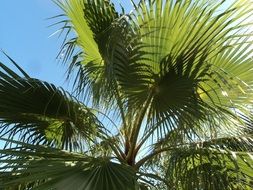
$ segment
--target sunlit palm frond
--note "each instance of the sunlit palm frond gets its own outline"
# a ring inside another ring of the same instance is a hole
[[[118,27],[116,20],[120,20],[119,15],[116,11],[113,4],[111,2],[102,0],[94,1],[86,1],[75,0],[71,1],[57,2],[69,18],[68,25],[70,25],[76,33],[76,37],[67,41],[63,47],[63,54],[65,54],[65,58],[69,58],[75,51],[76,44],[81,48],[81,52],[78,51],[76,55],[73,58],[69,68],[69,72],[73,72],[73,69],[78,68],[76,79],[77,89],[78,94],[84,94],[83,90],[86,86],[88,92],[84,93],[89,96],[93,95],[94,103],[98,104],[101,98],[110,99],[113,93],[109,93],[108,88],[113,90],[114,77],[108,71],[111,66],[111,55],[110,51],[114,35],[120,35],[113,31]]]
[[[98,46],[95,41],[93,37],[93,33],[89,26],[87,21],[84,17],[84,12],[83,12],[85,2],[83,1],[73,0],[69,2],[67,1],[64,2],[58,1],[55,2],[66,12],[66,14],[69,18],[70,19],[65,21],[68,23],[68,27],[73,27],[77,33],[77,39],[74,41],[77,43],[82,47],[84,48],[85,54],[87,54],[85,63],[86,62],[87,63],[92,61],[97,63],[98,64],[102,63],[102,58],[99,52]],[[72,23],[72,25],[69,24]]]
[[[163,128],[165,132],[175,127],[181,122],[185,122],[188,127],[195,125],[196,120],[205,121],[209,118],[209,114],[213,116],[217,113],[229,114],[234,115],[230,108],[238,110],[245,111],[241,106],[251,100],[252,93],[251,82],[252,70],[250,67],[252,51],[248,50],[252,34],[250,30],[250,24],[245,24],[245,21],[252,16],[252,6],[250,2],[240,2],[234,1],[229,5],[225,4],[225,1],[220,2],[198,1],[141,1],[136,7],[136,9],[131,16],[132,20],[130,21],[135,27],[140,36],[139,39],[143,45],[139,51],[144,53],[136,60],[127,65],[137,65],[133,69],[132,73],[138,73],[130,80],[125,76],[125,81],[120,83],[133,87],[127,90],[132,93],[128,95],[129,102],[132,99],[135,104],[139,103],[139,108],[145,102],[149,102],[149,121],[155,123],[167,120]],[[138,81],[132,85],[134,80]]]

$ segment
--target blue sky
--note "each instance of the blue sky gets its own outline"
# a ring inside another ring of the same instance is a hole
[[[63,76],[65,71],[60,63],[57,64],[57,62],[55,58],[59,49],[61,42],[57,37],[48,37],[57,29],[52,27],[50,28],[47,27],[55,21],[45,19],[61,13],[61,10],[50,0],[1,0],[0,5],[1,9],[0,14],[1,31],[0,32],[0,48],[4,50],[8,54],[33,77],[48,81],[60,85],[64,83]],[[0,60],[6,64],[6,60],[1,54]]]
[[[69,87],[65,81],[65,72],[66,70],[61,63],[56,60],[56,56],[60,48],[62,40],[57,38],[57,36],[49,37],[52,34],[60,27],[47,27],[57,21],[55,20],[47,20],[47,19],[63,12],[54,4],[52,0],[1,0],[0,5],[0,49],[2,49],[9,55],[26,71],[33,77],[53,83],[58,86]],[[130,6],[129,1],[123,0],[113,0],[114,3],[122,2],[123,6],[129,10]],[[8,62],[3,55],[0,55],[0,61],[8,64]]]

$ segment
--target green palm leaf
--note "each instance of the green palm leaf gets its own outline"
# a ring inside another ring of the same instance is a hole
[[[231,108],[239,109],[247,114],[246,110],[237,105],[247,104],[252,98],[251,78],[252,74],[251,63],[250,36],[252,36],[250,25],[243,22],[252,16],[252,7],[250,2],[244,3],[235,1],[231,2],[231,6],[226,8],[218,14],[220,7],[225,6],[225,1],[220,2],[198,1],[162,1],[142,1],[137,5],[130,21],[139,35],[139,40],[143,45],[139,51],[144,53],[133,62],[129,61],[128,65],[131,65],[132,70],[126,70],[121,73],[121,82],[123,91],[127,85],[127,90],[123,94],[137,107],[141,107],[145,102],[149,104],[148,119],[152,126],[157,122],[165,121],[162,130],[168,131],[179,125],[181,122],[185,122],[188,127],[196,125],[196,121],[205,122],[211,117],[216,116],[218,121],[221,117],[219,113],[227,115],[233,115]],[[136,73],[134,76],[128,73]]]
[[[106,89],[110,88],[114,80],[112,76],[110,76],[107,70],[111,65],[111,57],[110,48],[112,39],[116,33],[115,31],[118,27],[116,20],[120,19],[118,14],[115,10],[114,5],[108,1],[99,0],[95,1],[86,0],[84,1],[74,0],[69,2],[67,1],[61,2],[57,0],[57,4],[63,9],[70,20],[66,20],[63,29],[72,29],[77,33],[77,37],[65,42],[62,48],[62,52],[65,56],[64,60],[67,60],[75,52],[74,49],[77,45],[81,48],[81,52],[78,51],[74,56],[69,67],[69,74],[73,69],[78,68],[78,71],[75,82],[77,85],[77,90],[79,94],[83,94],[83,88],[88,86],[86,95],[92,92],[94,103],[99,104],[100,99],[110,99],[113,93],[109,93]],[[69,32],[67,32],[68,37]]]
[[[0,174],[0,188],[7,189],[13,187],[24,189],[63,189],[70,190],[75,189],[92,190],[109,189],[116,190],[121,189],[126,190],[135,189],[136,184],[135,173],[132,169],[127,166],[110,161],[110,158],[96,158],[87,156],[83,154],[78,154],[67,152],[44,146],[33,145],[5,139],[2,139],[18,145],[14,148],[0,150],[1,157]]]
[[[169,169],[167,174],[172,182],[176,187],[184,189],[237,189],[235,188],[244,189],[252,189],[252,182],[253,178],[252,174],[253,168],[251,167],[252,163],[252,156],[250,153],[229,151],[224,150],[210,147],[211,148],[190,148],[178,150],[172,153],[168,165]]]
[[[93,112],[66,92],[60,88],[58,88],[51,84],[35,79],[26,77],[22,77],[17,74],[1,63],[0,64],[2,70],[0,73],[0,107],[1,135],[4,135],[11,139],[14,138],[18,138],[24,141],[34,143],[48,143],[62,148],[71,149],[82,148],[86,139],[88,142],[96,140],[94,136],[98,131],[102,130],[102,124],[97,119]]]
[[[170,141],[163,140],[166,142],[171,142],[171,144],[157,144],[152,152],[161,152],[161,154],[155,154],[158,156],[152,157],[143,165],[144,174],[152,171],[156,173],[146,177],[152,178],[152,175],[160,181],[159,185],[164,188],[185,189],[248,189],[252,189],[253,171],[252,164],[253,160],[252,153],[252,136],[249,134],[245,134],[237,137],[228,137],[205,140],[201,140],[197,142],[184,142],[174,143],[175,139],[171,137]]]

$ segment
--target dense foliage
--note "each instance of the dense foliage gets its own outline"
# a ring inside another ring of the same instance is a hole
[[[62,9],[64,14],[57,16],[57,24],[61,25],[60,30],[66,35],[59,54],[59,59],[69,66],[67,79],[74,78],[73,92],[69,93],[61,88],[40,80],[32,78],[7,56],[16,68],[16,72],[0,62],[0,130],[1,140],[6,142],[4,149],[0,150],[0,187],[4,190],[26,189],[93,190],[143,190],[152,189],[185,190],[242,190],[253,189],[253,132],[252,128],[253,78],[253,25],[252,27],[253,4],[252,0],[142,0],[137,4],[133,3],[133,10],[127,14],[123,6],[120,11],[108,0],[60,0],[55,2]]]

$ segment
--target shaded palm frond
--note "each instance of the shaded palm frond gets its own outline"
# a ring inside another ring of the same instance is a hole
[[[116,190],[121,189],[126,190],[135,189],[137,185],[134,169],[133,170],[127,166],[110,161],[110,158],[97,157],[97,158],[87,156],[84,154],[78,154],[64,151],[44,146],[37,145],[33,145],[5,139],[2,139],[18,145],[16,147],[3,150],[0,150],[1,159],[0,172],[0,187],[5,189],[12,188],[26,189],[30,188],[35,189],[64,189],[68,190],[77,189],[92,190],[109,189]]]
[[[252,175],[253,169],[252,164],[253,160],[252,153],[252,136],[246,135],[236,136],[238,137],[227,137],[208,140],[204,140],[197,142],[193,142],[178,144],[165,145],[161,146],[161,144],[154,149],[154,151],[158,151],[162,154],[158,154],[147,161],[142,167],[143,173],[154,171],[153,175],[157,177],[157,181],[160,181],[159,185],[164,188],[179,189],[237,189],[235,188],[244,189],[251,189],[253,177]]]
[[[20,76],[0,62],[1,69],[0,74],[0,106],[1,136],[5,136],[11,139],[17,138],[23,141],[33,143],[40,143],[51,144],[63,148],[70,149],[83,148],[85,141],[92,142],[96,139],[95,135],[103,129],[102,125],[91,110],[60,88],[58,88],[51,84],[36,79]]]
[[[218,147],[211,147],[202,148],[195,147],[177,150],[172,153],[169,159],[168,166],[168,171],[167,175],[172,184],[177,188],[188,189],[237,189],[235,188],[244,189],[252,189],[252,182],[253,178],[252,174],[253,168],[251,167],[252,163],[252,154],[245,152],[238,152],[222,149]]]

